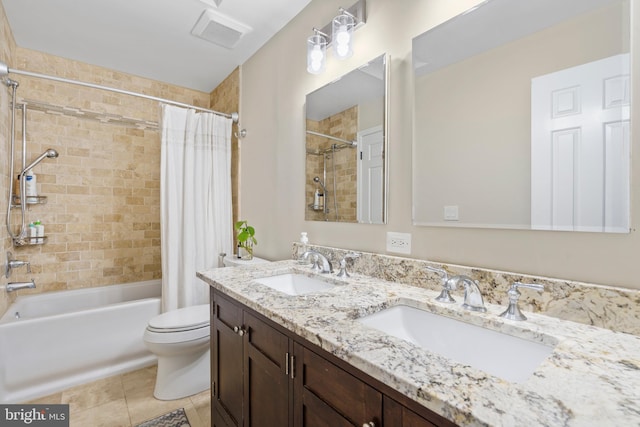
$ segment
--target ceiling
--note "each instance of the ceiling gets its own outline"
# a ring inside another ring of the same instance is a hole
[[[1,0],[18,46],[120,71],[209,93],[236,68],[249,58],[308,4],[311,0],[58,0]],[[224,26],[208,26],[208,32],[219,42],[223,39],[235,40],[233,36],[240,36],[233,48],[224,47],[191,34],[204,11]]]

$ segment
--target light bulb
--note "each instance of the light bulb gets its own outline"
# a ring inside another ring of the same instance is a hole
[[[324,55],[319,45],[314,45],[312,50],[310,54],[310,59],[311,57],[312,62],[316,62],[320,63],[321,62]]]
[[[346,25],[341,25],[336,35],[336,41],[337,43],[342,45],[344,44],[348,44],[350,39],[350,35]]]
[[[338,56],[343,57],[347,56],[349,52],[349,48],[348,44],[339,43],[336,47],[336,52]]]
[[[312,60],[310,66],[313,71],[318,71],[321,69],[322,65],[322,61],[320,60]]]

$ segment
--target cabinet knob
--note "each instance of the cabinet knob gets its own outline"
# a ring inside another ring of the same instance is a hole
[[[239,337],[240,336],[244,336],[246,332],[246,330],[242,328],[240,328],[238,332]]]
[[[371,421],[367,423],[364,423],[362,427],[376,427],[374,422],[372,421]]]
[[[234,326],[233,329],[234,332],[240,336],[244,336],[246,332],[247,331],[243,328],[239,326]]]
[[[233,328],[234,333],[238,334],[237,333],[239,332],[240,328],[241,327],[235,326]]]

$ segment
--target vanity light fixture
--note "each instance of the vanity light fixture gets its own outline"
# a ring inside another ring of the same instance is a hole
[[[314,35],[308,38],[307,43],[307,71],[312,74],[320,74],[325,71],[326,59],[326,50],[328,43],[328,35],[313,27]]]
[[[344,9],[345,8],[339,7],[340,14],[333,19],[332,24],[332,29],[333,51],[337,58],[341,59],[345,59],[353,55],[353,33],[356,22],[356,17]]]
[[[313,28],[314,35],[308,38],[307,43],[307,71],[312,74],[319,74],[324,71],[326,62],[326,48],[333,43],[333,52],[336,58],[341,59],[345,59],[353,56],[353,33],[355,29],[366,22],[366,0],[358,0],[356,3],[347,9],[340,7],[338,15],[328,24],[321,29]]]

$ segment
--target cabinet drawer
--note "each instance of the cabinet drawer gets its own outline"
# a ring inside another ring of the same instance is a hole
[[[382,413],[382,394],[364,382],[353,376],[314,352],[296,343],[295,353],[296,357],[296,398],[299,402],[294,406],[298,412],[296,416],[298,426],[305,426],[324,425],[316,418],[321,417],[334,419],[335,425],[351,425],[360,426],[368,422],[373,422],[377,425],[381,425]],[[319,417],[311,417],[312,412]],[[329,408],[336,413],[330,414]]]

